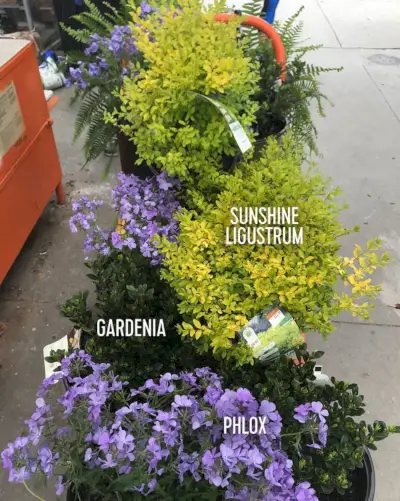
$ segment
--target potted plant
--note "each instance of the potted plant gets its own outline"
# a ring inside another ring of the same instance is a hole
[[[318,392],[316,386],[303,377],[310,371],[297,368],[298,374],[303,371],[298,387],[293,388],[293,367],[284,367],[283,374],[274,370],[273,378],[261,393],[275,392],[283,411],[270,398],[258,398],[242,386],[235,389],[228,388],[222,378],[208,368],[196,368],[193,372],[167,373],[156,379],[148,379],[139,389],[120,382],[106,363],[96,363],[83,351],[77,351],[61,360],[60,369],[44,381],[38,392],[35,412],[26,422],[29,431],[15,440],[1,454],[4,466],[9,472],[9,481],[23,484],[35,497],[27,482],[33,477],[57,478],[55,494],[60,495],[67,489],[69,499],[97,500],[128,499],[173,500],[177,497],[220,500],[238,497],[244,500],[330,501],[337,498],[319,496],[308,480],[298,481],[299,477],[325,478],[323,469],[332,461],[335,465],[334,472],[343,484],[342,470],[347,467],[332,458],[343,453],[358,466],[362,463],[363,442],[370,445],[398,429],[377,422],[365,433],[365,423],[355,423],[352,416],[362,413],[362,401],[355,387],[341,388],[337,383],[330,393],[325,389]],[[348,448],[328,442],[339,433],[363,437],[357,442],[353,440]],[[67,388],[55,402],[52,398],[53,386],[64,380],[68,382]],[[233,422],[250,424],[259,423],[257,432],[251,433],[230,426]],[[355,497],[346,499],[368,501],[358,490]],[[310,457],[323,467],[310,469]],[[306,397],[320,395],[322,399],[308,402]],[[55,417],[59,415],[65,424],[61,428]],[[277,376],[285,377],[278,383]]]
[[[291,313],[302,332],[318,331],[324,336],[335,330],[331,320],[342,311],[349,311],[355,316],[367,319],[373,304],[368,300],[375,298],[380,290],[379,285],[372,285],[369,275],[390,260],[387,252],[379,256],[375,252],[381,245],[379,240],[368,242],[366,251],[357,245],[352,257],[341,257],[338,253],[340,246],[338,238],[353,231],[344,228],[337,218],[346,206],[340,206],[335,200],[341,190],[331,188],[329,180],[325,180],[312,166],[305,173],[302,167],[303,153],[288,135],[281,144],[271,138],[260,159],[241,163],[232,175],[219,176],[222,189],[215,202],[210,203],[206,194],[197,198],[197,210],[182,209],[176,216],[179,222],[179,235],[174,243],[160,237],[160,252],[164,255],[162,275],[174,289],[179,301],[179,310],[184,320],[180,326],[181,335],[195,338],[200,346],[213,349],[216,355],[235,359],[240,363],[254,358],[250,348],[237,334],[257,314],[277,302]],[[270,221],[263,225],[248,219],[249,209],[261,208],[296,208],[298,218],[290,224]],[[276,242],[273,238],[276,227],[287,236]],[[336,289],[338,281],[347,286],[347,292],[339,293]],[[301,241],[295,238],[295,229],[297,236],[302,235]],[[240,232],[247,240],[241,242]]]
[[[276,61],[274,50],[270,41],[264,37],[260,37],[253,31],[246,30],[245,35],[249,40],[250,54],[259,64],[260,77],[254,98],[260,106],[256,112],[258,137],[256,147],[259,151],[269,136],[281,136],[289,127],[296,141],[307,146],[310,152],[318,153],[316,142],[317,132],[312,116],[312,110],[315,106],[320,116],[325,116],[324,107],[327,97],[322,93],[319,78],[321,74],[334,71],[339,72],[344,68],[331,68],[318,66],[305,59],[309,54],[322,48],[322,45],[305,45],[301,38],[303,30],[303,22],[299,19],[304,8],[302,6],[295,14],[286,20],[275,22],[274,27],[281,39],[285,49],[286,55],[285,81],[281,82],[282,67]],[[240,12],[244,15],[261,15],[262,2],[255,0],[245,4]]]
[[[132,73],[128,62],[136,63],[142,58],[133,38],[131,29],[128,25],[130,7],[124,0],[120,4],[119,10],[105,3],[103,13],[89,0],[84,0],[87,10],[72,17],[83,27],[77,29],[62,24],[63,29],[72,37],[84,45],[84,53],[71,53],[64,57],[59,58],[66,77],[66,87],[74,87],[75,92],[72,102],[79,101],[79,108],[75,122],[74,141],[84,135],[84,154],[86,163],[93,160],[103,153],[113,155],[119,146],[122,171],[126,173],[136,173],[140,178],[155,174],[146,165],[136,166],[137,156],[135,147],[122,132],[104,119],[105,114],[119,108],[121,104],[118,90],[122,88],[123,80]],[[143,18],[154,10],[144,0],[139,7],[139,16]]]
[[[221,170],[223,156],[235,154],[239,149],[224,116],[232,117],[240,123],[244,135],[251,136],[250,127],[254,122],[257,103],[251,99],[256,89],[258,77],[257,63],[245,54],[244,45],[237,42],[237,29],[241,22],[239,18],[227,24],[215,22],[215,14],[226,9],[223,2],[215,2],[205,10],[200,0],[180,0],[176,2],[165,2],[142,22],[134,11],[130,25],[136,45],[143,56],[143,63],[136,65],[136,73],[124,81],[121,97],[123,106],[110,118],[116,126],[119,119],[125,121],[122,130],[135,143],[140,158],[147,163],[176,176],[188,186],[207,185],[209,189]]]

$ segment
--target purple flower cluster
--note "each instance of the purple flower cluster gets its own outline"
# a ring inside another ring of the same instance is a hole
[[[77,61],[77,67],[69,67],[69,78],[66,79],[66,86],[69,87],[73,85],[81,89],[85,89],[89,84],[90,78],[106,82],[111,81],[115,87],[116,83],[113,78],[123,78],[130,75],[129,67],[125,65],[139,52],[132,36],[132,29],[128,26],[115,26],[112,31],[109,37],[101,37],[97,34],[91,35],[89,44],[84,51],[85,56],[94,58],[89,62]]]
[[[308,403],[298,406],[295,410],[296,414],[294,415],[294,419],[303,424],[311,425],[311,430],[313,426],[318,427],[318,438],[321,444],[315,443],[314,439],[312,443],[307,446],[311,448],[320,449],[325,446],[326,446],[328,427],[326,423],[326,417],[329,415],[328,410],[324,409],[321,402],[311,402],[313,403]]]
[[[90,201],[85,197],[73,203],[72,207],[74,214],[70,219],[70,228],[72,232],[76,232],[80,229],[86,232],[84,251],[88,253],[95,251],[105,255],[109,254],[111,247],[118,249],[127,248],[139,248],[142,255],[150,259],[151,264],[156,265],[160,263],[162,258],[157,249],[157,245],[154,239],[155,235],[164,236],[170,241],[174,241],[177,237],[179,226],[173,215],[181,208],[175,196],[175,189],[179,187],[178,181],[169,178],[165,172],[151,179],[142,180],[135,176],[119,173],[119,183],[112,193],[112,207],[119,213],[120,223],[114,231],[104,231],[96,224],[96,217],[94,211],[103,203],[98,201]]]
[[[148,380],[140,388],[127,392],[122,383],[108,371],[109,365],[93,363],[90,356],[82,351],[63,358],[60,371],[45,380],[38,394],[35,412],[27,422],[30,431],[26,437],[19,437],[2,452],[3,465],[9,472],[10,482],[24,482],[38,472],[50,478],[61,464],[67,467],[67,472],[57,478],[56,490],[59,495],[69,482],[78,480],[73,476],[85,467],[92,471],[101,470],[110,474],[110,483],[119,476],[134,473],[132,477],[142,479],[136,485],[132,479],[131,490],[147,495],[156,490],[159,484],[170,483],[177,478],[182,484],[190,477],[213,490],[218,489],[225,499],[264,501],[318,501],[314,490],[307,481],[297,485],[293,477],[292,463],[280,446],[282,420],[274,404],[266,400],[258,402],[246,388],[235,391],[224,389],[222,379],[206,367],[197,369],[192,373],[164,374],[158,381]],[[68,388],[58,400],[68,427],[55,427],[49,436],[55,409],[46,402],[50,388],[64,377],[68,382]],[[248,420],[252,418],[263,419],[264,429],[262,433],[254,434],[224,430],[223,423],[226,417]],[[325,419],[326,412],[317,401],[295,410],[299,419]],[[110,411],[110,401],[118,395],[123,404],[116,410]],[[71,466],[71,457],[78,457],[80,464],[77,470]],[[34,446],[38,446],[36,454],[31,453]]]

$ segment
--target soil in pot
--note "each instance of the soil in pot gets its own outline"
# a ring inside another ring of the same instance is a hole
[[[336,493],[328,495],[319,495],[319,501],[374,501],[375,493],[375,471],[370,453],[367,449],[364,456],[364,468],[355,470],[352,474],[350,478],[352,486],[345,495],[340,495]]]

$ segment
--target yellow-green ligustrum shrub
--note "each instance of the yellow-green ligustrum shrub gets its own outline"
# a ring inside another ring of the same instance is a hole
[[[225,177],[225,187],[214,204],[202,203],[197,211],[185,210],[179,217],[181,234],[177,243],[163,241],[159,243],[166,256],[163,274],[175,290],[180,300],[179,309],[185,320],[180,327],[181,335],[197,338],[201,348],[213,347],[215,353],[225,357],[233,357],[239,364],[252,359],[249,350],[238,338],[237,333],[252,317],[277,301],[291,313],[303,331],[316,330],[325,335],[334,330],[332,319],[342,311],[348,311],[361,318],[368,319],[372,301],[380,290],[380,285],[372,285],[369,275],[389,261],[388,254],[377,255],[375,251],[381,247],[379,240],[370,241],[364,251],[357,245],[350,257],[339,257],[340,245],[337,238],[358,229],[346,230],[337,219],[344,207],[335,202],[340,191],[330,188],[330,184],[312,166],[306,173],[301,169],[302,157],[294,147],[290,138],[285,138],[282,147],[271,139],[260,159],[240,165],[234,175]],[[226,229],[231,230],[232,207],[298,207],[298,228],[303,228],[303,243],[286,245],[226,245]],[[344,284],[346,292],[337,292],[339,282]]]
[[[245,55],[244,47],[237,40],[240,18],[227,24],[215,22],[215,13],[227,11],[224,2],[214,3],[205,13],[202,0],[178,0],[174,2],[164,1],[157,11],[143,18],[139,8],[133,9],[131,26],[137,48],[143,55],[143,63],[137,63],[135,77],[125,80],[121,94],[122,104],[120,112],[113,116],[115,121],[123,122],[122,129],[136,144],[139,155],[146,163],[167,171],[171,175],[176,175],[194,185],[203,179],[210,186],[220,170],[222,155],[233,155],[240,152],[221,110],[202,96],[215,99],[227,108],[240,122],[246,131],[255,120],[254,115],[259,106],[250,100],[255,91],[259,77],[258,64]]]

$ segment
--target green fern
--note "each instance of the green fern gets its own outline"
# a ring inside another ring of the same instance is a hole
[[[287,79],[280,87],[275,86],[280,77],[282,69],[276,62],[273,48],[270,40],[262,40],[257,46],[253,46],[252,56],[260,62],[260,77],[259,91],[255,97],[261,105],[257,117],[259,132],[262,136],[269,135],[274,125],[276,118],[283,117],[287,120],[293,135],[298,142],[306,145],[312,153],[319,153],[316,144],[317,130],[313,122],[312,113],[313,105],[321,117],[325,116],[324,104],[330,100],[321,92],[319,78],[321,74],[333,71],[341,71],[343,68],[326,68],[304,61],[307,55],[320,49],[322,45],[304,45],[303,34],[303,23],[299,18],[305,7],[301,7],[298,11],[285,21],[278,22],[273,25],[281,38],[286,51],[287,63],[286,69]],[[245,4],[247,12],[257,12],[259,5],[259,0],[254,0]]]
[[[240,10],[242,15],[246,16],[250,15],[255,16],[262,16],[262,11],[264,3],[264,0],[252,0],[254,1],[247,2],[242,6]],[[260,34],[256,29],[248,27],[244,27],[241,31],[247,39],[249,46],[254,48],[258,46]]]
[[[114,126],[104,121],[105,112],[112,112],[119,104],[119,98],[114,95],[113,91],[117,83],[110,80],[95,85],[90,84],[86,89],[76,89],[71,99],[71,104],[79,102],[79,108],[76,116],[73,140],[74,143],[83,136],[83,148],[85,159],[85,165],[89,162],[94,160],[102,154],[111,140],[115,137],[116,131]],[[108,37],[115,26],[126,25],[130,18],[130,8],[126,0],[121,0],[119,10],[107,2],[103,2],[108,11],[102,13],[91,0],[83,0],[88,10],[72,17],[82,26],[77,29],[61,25],[65,32],[77,41],[86,45],[90,42],[90,37],[95,33],[102,37]],[[65,71],[70,66],[76,65],[80,61],[92,61],[91,57],[78,52],[68,54],[61,69]]]

